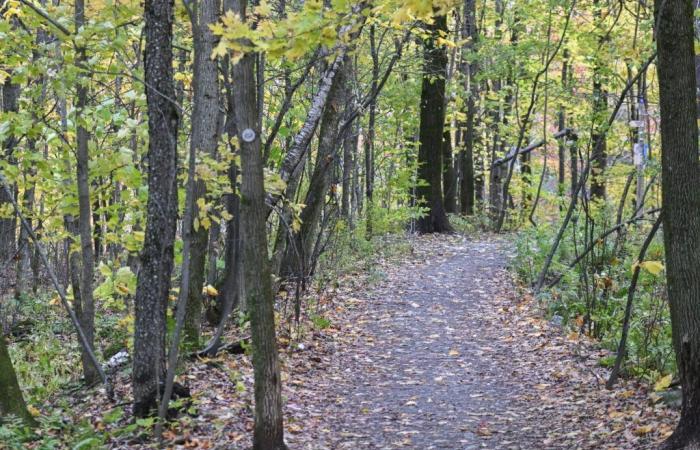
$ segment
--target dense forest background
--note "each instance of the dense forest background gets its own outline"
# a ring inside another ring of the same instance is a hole
[[[254,368],[254,448],[283,449],[283,396],[278,355],[309,333],[332,326],[320,305],[325,292],[338,286],[340,277],[376,263],[376,255],[400,251],[413,233],[507,234],[517,254],[511,266],[549,320],[610,350],[597,364],[608,369],[607,385],[611,389],[621,375],[655,387],[657,400],[681,402],[681,422],[666,448],[697,448],[700,423],[700,188],[694,48],[699,27],[691,1],[528,0],[387,0],[367,1],[125,0],[0,0],[0,143],[0,345],[0,438],[14,446],[99,448],[136,435],[155,446],[171,428],[165,420],[193,407],[186,381],[188,362],[230,351],[249,354]],[[72,389],[96,387],[108,398],[125,394],[98,430],[90,424],[66,423],[55,414]],[[113,371],[128,372],[126,390]]]

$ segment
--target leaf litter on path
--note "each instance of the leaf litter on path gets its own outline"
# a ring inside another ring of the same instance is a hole
[[[285,437],[290,449],[529,449],[653,449],[671,433],[678,414],[658,402],[649,401],[654,388],[634,380],[621,380],[613,391],[603,387],[609,371],[597,363],[610,354],[588,338],[553,325],[542,316],[542,307],[517,286],[507,268],[510,262],[509,243],[505,237],[485,236],[473,241],[459,236],[410,236],[412,251],[400,259],[380,261],[383,280],[370,286],[367,274],[357,273],[343,277],[333,287],[316,296],[316,313],[324,316],[330,325],[323,329],[312,328],[307,318],[301,335],[290,336],[287,324],[280,325],[280,352],[284,397]],[[225,354],[188,363],[181,378],[193,392],[198,415],[184,417],[169,430],[169,448],[245,449],[251,447],[253,423],[253,377],[250,356]],[[86,400],[74,407],[85,417],[93,416],[97,425],[108,401]],[[148,444],[112,438],[109,448],[149,448]],[[116,382],[123,403],[129,400],[128,376],[124,373]],[[227,340],[240,339],[239,333],[231,332]]]

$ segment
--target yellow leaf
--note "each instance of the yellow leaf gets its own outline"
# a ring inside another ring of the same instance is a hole
[[[217,58],[226,56],[228,49],[225,41],[221,40],[218,44],[212,51],[211,58],[212,60]]]
[[[448,39],[443,38],[439,37],[436,41],[437,46],[441,47],[443,46],[447,47],[452,48],[456,47],[456,43]]]
[[[117,284],[116,287],[116,289],[120,292],[125,295],[130,294],[130,290],[129,289],[126,285],[122,284]]]
[[[612,419],[614,419],[626,417],[626,413],[619,411],[612,411],[607,415]]]
[[[28,412],[34,417],[38,417],[41,413],[40,412],[37,408],[32,405],[28,405],[27,408]]]
[[[654,391],[658,392],[666,389],[671,385],[672,379],[672,374],[669,374],[665,376],[658,379],[654,386]]]
[[[117,326],[123,328],[128,328],[134,324],[134,316],[132,315],[127,315],[117,321]]]
[[[261,17],[269,16],[272,12],[272,10],[268,2],[264,1],[263,1],[256,7],[255,8],[255,14]]]
[[[214,287],[210,285],[206,285],[203,289],[203,294],[211,297],[215,297],[219,295],[218,291]]]
[[[206,230],[207,230],[210,228],[211,222],[209,218],[210,217],[203,217],[200,222],[201,222],[201,226]]]
[[[640,436],[645,435],[653,431],[653,427],[648,425],[644,426],[636,427],[635,434]]]
[[[659,261],[645,261],[640,264],[640,267],[655,276],[659,275],[664,269],[664,265]]]
[[[287,425],[287,431],[288,431],[295,434],[302,432],[302,428],[299,425],[291,423]]]

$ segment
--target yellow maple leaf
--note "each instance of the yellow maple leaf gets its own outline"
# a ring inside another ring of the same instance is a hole
[[[654,391],[658,392],[666,389],[671,385],[673,376],[672,377],[672,373],[662,377],[658,379],[654,385]]]
[[[655,276],[659,275],[664,269],[664,265],[659,261],[645,261],[640,264],[640,267]]]

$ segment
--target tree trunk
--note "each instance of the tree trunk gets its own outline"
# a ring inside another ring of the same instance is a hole
[[[597,60],[594,65],[593,72],[593,97],[594,131],[591,137],[593,148],[591,155],[591,185],[590,190],[592,199],[604,199],[606,195],[605,172],[607,165],[607,149],[606,130],[601,130],[601,125],[605,119],[601,118],[606,114],[607,108],[607,94],[604,90],[601,62]],[[602,29],[602,15],[599,3],[599,0],[594,0],[594,14],[598,22],[598,26],[601,27],[600,33],[605,32]],[[598,43],[599,47],[603,45],[604,36],[601,36]]]
[[[353,215],[352,200],[352,187],[355,171],[355,156],[357,149],[359,131],[357,125],[354,125],[346,135],[343,141],[343,173],[342,186],[341,209],[341,213],[348,223],[348,225],[352,226]]]
[[[280,211],[279,224],[275,239],[271,261],[271,272],[279,277],[283,273],[284,267],[283,265],[287,250],[287,244],[291,238],[290,234],[292,231],[292,224],[294,213],[291,209],[285,205]],[[285,190],[285,198],[290,199],[297,199],[297,194],[306,164],[307,156],[300,164],[297,168],[296,172],[292,174],[287,183]]]
[[[211,157],[215,156],[218,140],[219,97],[217,61],[211,58],[216,39],[209,26],[219,20],[220,0],[200,0],[194,9],[196,16],[192,18],[192,23],[194,42],[194,61],[192,131],[190,146],[194,148],[197,154],[205,154]],[[190,247],[189,288],[185,329],[185,344],[193,348],[199,345],[202,317],[202,289],[204,284],[209,228],[201,219],[207,216],[199,206],[206,203],[206,185],[204,180],[196,179],[194,185],[193,228],[191,232],[192,239]]]
[[[14,256],[16,240],[16,218],[13,213],[10,217],[0,217],[0,265],[4,265]],[[18,110],[18,103],[20,92],[20,86],[11,82],[11,77],[7,77],[2,87],[2,107],[4,112],[11,113],[16,113]],[[17,143],[17,139],[11,135],[2,142],[2,154],[11,164],[13,161],[13,155],[14,149]],[[12,201],[4,190],[0,190],[0,208],[5,207]],[[14,185],[10,191],[16,192]]]
[[[372,100],[369,106],[368,128],[365,143],[365,173],[366,195],[366,239],[371,240],[373,229],[373,221],[372,217],[374,182],[375,173],[374,162],[375,142],[376,134],[375,130],[376,112],[376,95]],[[372,93],[376,92],[379,73],[379,57],[376,44],[375,29],[374,23],[370,28],[370,50],[372,58]]]
[[[647,106],[646,83],[646,74],[643,74],[638,81],[638,91],[636,113],[636,117],[638,124],[634,134],[634,139],[635,145],[633,149],[636,172],[635,209],[639,215],[643,213],[645,189],[644,167],[645,169],[647,155],[646,154],[647,142],[646,130]]]
[[[683,400],[680,421],[674,433],[666,442],[664,448],[670,450],[682,449],[687,450],[700,448],[700,274],[697,269],[700,265],[700,161],[698,155],[698,135],[694,55],[693,6],[690,0],[655,0],[658,22],[657,39],[662,151],[662,195],[664,236],[668,297],[670,306],[673,341],[683,394]]]
[[[29,286],[29,275],[27,272],[31,265],[32,251],[28,234],[24,227],[20,227],[18,242],[18,253],[16,273],[16,278],[15,297],[17,301],[22,302],[27,294]],[[36,167],[31,167],[25,177],[25,189],[22,198],[22,206],[29,223],[32,223],[31,217],[34,206],[35,196],[35,187]],[[34,148],[33,140],[30,144],[30,148]]]
[[[570,146],[570,180],[570,191],[572,196],[574,191],[575,192],[578,181],[579,161],[578,148],[576,139],[574,139]]]
[[[591,199],[604,199],[606,194],[605,171],[607,164],[607,142],[605,133],[600,131],[598,126],[596,132],[591,136],[594,150],[591,155]],[[593,86],[594,108],[597,114],[604,112],[607,108],[604,92],[600,81],[596,81]]]
[[[497,223],[501,213],[503,197],[503,179],[504,177],[502,165],[494,166],[493,164],[501,153],[502,146],[500,135],[500,121],[501,121],[499,109],[495,108],[491,113],[491,130],[492,134],[491,151],[489,178],[489,216],[494,226]],[[500,90],[501,84],[501,79],[492,80],[491,90],[497,95]]]
[[[22,419],[24,423],[30,426],[35,426],[36,422],[27,409],[8,350],[4,336],[0,335],[0,417],[6,417],[12,415]]]
[[[560,139],[558,145],[558,155],[559,161],[558,180],[560,192],[562,195],[565,191],[566,171],[566,146],[565,139]],[[569,53],[568,49],[564,49],[563,53],[561,79],[562,88],[564,92],[568,92],[567,88],[568,72],[568,65]],[[559,132],[566,128],[566,113],[563,104],[559,106],[558,119]]]
[[[456,198],[456,180],[452,150],[452,145],[451,134],[448,128],[443,133],[443,142],[442,146],[443,158],[443,184],[445,209],[446,213],[454,213],[457,211]]]
[[[334,162],[337,156],[338,131],[345,107],[347,74],[350,58],[346,57],[344,63],[339,70],[328,96],[328,100],[321,121],[318,150],[316,161],[304,202],[305,206],[300,215],[301,225],[300,230],[292,236],[287,247],[281,272],[283,276],[292,277],[300,281],[310,274],[312,270],[310,266],[312,252],[322,210],[330,184]]]
[[[341,208],[341,215],[345,219],[349,226],[352,226],[352,210],[351,206],[352,200],[352,183],[355,170],[354,166],[359,134],[357,120],[350,128],[349,131],[345,133],[343,143],[342,185]],[[348,58],[348,65],[347,69],[348,77],[356,78],[355,71],[354,58]],[[355,98],[350,88],[346,89],[346,104],[349,106],[355,104]],[[346,83],[350,84],[350,79]]]
[[[79,320],[91,349],[94,349],[94,335],[95,331],[94,320],[95,312],[94,308],[93,291],[94,265],[95,265],[92,228],[92,216],[90,196],[88,143],[90,136],[84,123],[83,112],[87,106],[88,96],[87,78],[84,73],[79,76],[85,83],[79,82],[77,86],[76,99],[77,128],[76,137],[76,171],[79,212],[78,226],[81,246],[80,300],[81,310],[78,316]],[[84,350],[81,354],[84,376],[86,384],[91,384],[99,380],[98,374],[88,354]],[[76,34],[83,26],[85,21],[84,0],[75,0],[75,22]],[[84,47],[77,47],[77,54],[78,65],[87,60]]]
[[[263,168],[256,94],[255,63],[255,53],[247,53],[233,68],[233,76],[236,87],[235,110],[241,153],[241,219],[244,260],[244,283],[251,323],[252,353],[254,372],[255,424],[253,442],[253,448],[257,450],[269,450],[286,449],[283,437],[283,424],[280,370],[275,332],[274,301],[271,285],[272,281],[267,246],[265,193],[263,183]],[[238,0],[238,7],[241,17],[245,17],[246,5],[244,0]]]
[[[179,124],[178,106],[173,103],[175,96],[172,63],[173,0],[145,0],[145,28],[144,75],[146,87],[149,138],[148,155],[148,194],[145,238],[141,256],[141,270],[139,271],[135,299],[135,318],[133,380],[134,412],[135,416],[147,416],[155,406],[158,395],[158,383],[164,379],[165,361],[166,310],[173,264],[177,211],[177,136]]]
[[[208,243],[205,284],[214,286],[216,283],[219,271],[217,267],[217,262],[219,255],[221,231],[221,226],[220,222],[212,222],[209,232]]]
[[[418,168],[418,178],[425,183],[417,187],[417,196],[420,206],[427,208],[427,212],[418,220],[417,225],[419,233],[449,232],[453,231],[446,214],[443,201],[442,186],[442,146],[445,110],[445,82],[448,58],[445,47],[437,45],[437,39],[441,33],[447,34],[447,20],[445,15],[435,16],[433,23],[424,27],[429,35],[424,44],[424,71],[421,90]]]
[[[468,97],[466,101],[466,121],[462,130],[462,148],[460,154],[461,180],[460,187],[460,213],[470,215],[474,213],[475,193],[474,154],[476,107],[476,101],[478,97],[478,84],[475,78],[478,68],[475,58],[475,48],[478,38],[478,31],[476,21],[476,0],[464,0],[462,37],[465,41],[462,57],[461,70],[465,87],[468,92]]]

